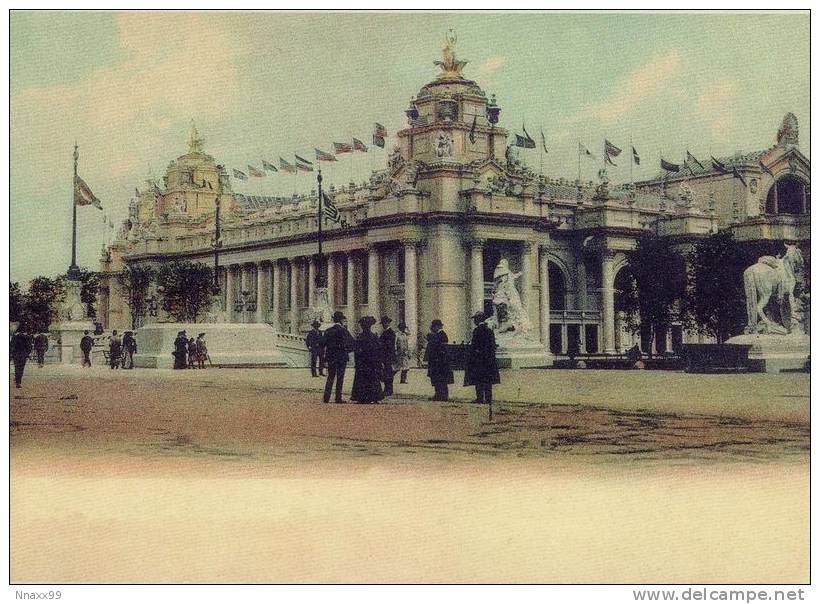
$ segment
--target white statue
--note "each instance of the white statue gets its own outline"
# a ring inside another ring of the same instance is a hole
[[[451,157],[453,153],[453,141],[450,135],[442,131],[438,135],[436,146],[436,157],[442,158]]]
[[[502,258],[495,269],[494,274],[494,289],[492,301],[494,311],[493,315],[488,321],[488,325],[499,334],[510,332],[523,335],[531,329],[527,311],[521,301],[520,295],[515,285],[515,281],[522,274],[510,272],[508,260]]]
[[[783,334],[792,333],[798,322],[794,320],[799,311],[794,294],[797,281],[796,275],[802,271],[804,262],[802,254],[795,244],[785,244],[786,252],[779,257],[765,256],[759,258],[758,262],[745,270],[743,275],[747,309],[747,325],[744,333],[760,333]],[[776,322],[763,311],[774,293],[780,309],[781,322]]]

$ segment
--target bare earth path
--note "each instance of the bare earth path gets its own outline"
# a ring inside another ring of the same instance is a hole
[[[421,371],[411,372],[411,384],[397,387],[397,396],[382,405],[321,405],[317,381],[302,370],[113,371],[35,366],[11,399],[12,525],[12,579],[18,582],[529,581],[796,582],[808,579],[808,375],[696,376],[664,372],[536,371],[505,372],[491,419],[487,407],[469,404],[469,389],[453,388],[458,400],[443,404],[426,401],[429,388]]]

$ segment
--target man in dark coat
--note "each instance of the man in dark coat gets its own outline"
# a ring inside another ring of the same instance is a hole
[[[384,315],[380,321],[382,328],[382,332],[378,339],[381,348],[382,378],[384,385],[383,393],[384,397],[393,395],[393,384],[395,373],[394,365],[396,364],[396,333],[392,327],[392,319]]]
[[[324,375],[323,369],[323,365],[321,357],[322,343],[322,334],[319,329],[320,323],[318,320],[314,320],[311,324],[312,329],[307,334],[305,340],[306,346],[310,353],[310,363],[311,373],[313,377]],[[318,365],[318,374],[317,372]]]
[[[384,397],[382,390],[381,381],[384,377],[383,348],[379,338],[370,330],[377,321],[373,316],[364,316],[358,321],[363,331],[356,337],[355,352],[355,369],[354,380],[351,395],[351,399],[363,404],[376,403]]]
[[[82,364],[83,367],[91,367],[91,352],[93,348],[94,344],[94,339],[90,336],[88,331],[86,329],[83,336],[80,341],[80,349],[82,353],[83,357]]]
[[[178,334],[174,342],[174,346],[175,348],[173,353],[174,361],[174,369],[185,369],[187,366],[187,351],[188,339],[186,335],[186,331],[182,329]]]
[[[500,378],[496,356],[496,344],[493,331],[486,324],[487,316],[482,312],[478,312],[472,317],[476,326],[473,331],[468,353],[464,381],[465,386],[474,385],[476,392],[475,403],[492,403],[492,385],[500,383]]]
[[[332,318],[334,324],[324,332],[321,342],[327,367],[327,375],[323,398],[323,403],[329,403],[332,389],[335,380],[335,403],[343,403],[342,393],[345,371],[349,357],[351,336],[347,329],[342,323],[346,320],[343,313],[335,311]]]
[[[22,379],[26,362],[32,350],[32,339],[21,324],[11,339],[9,349],[14,365],[15,388],[21,388]]]
[[[109,352],[110,368],[115,369],[120,367],[122,348],[122,341],[116,330],[112,330],[112,334],[109,338]]]
[[[434,388],[435,394],[430,400],[439,401],[449,401],[449,392],[448,385],[454,383],[454,378],[449,359],[446,346],[449,340],[443,329],[443,324],[440,320],[436,319],[431,322],[431,332],[426,336],[427,342],[428,375]]]
[[[39,368],[44,366],[45,353],[47,352],[49,346],[48,341],[48,335],[41,332],[34,337],[34,349],[36,353]]]
[[[137,343],[132,331],[125,331],[123,338],[123,352],[122,369],[134,369],[134,364],[133,355],[137,352]]]

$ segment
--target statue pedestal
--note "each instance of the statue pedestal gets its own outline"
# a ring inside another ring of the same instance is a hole
[[[508,333],[496,334],[496,342],[498,346],[496,353],[497,362],[500,369],[511,369],[547,367],[552,365],[552,356],[541,343],[524,335],[506,332]]]
[[[784,335],[768,334],[747,334],[736,336],[727,340],[725,344],[740,344],[751,345],[748,355],[750,367],[753,371],[771,373],[776,373],[786,370],[798,370],[804,368],[810,353],[810,337],[801,333],[793,333]]]
[[[65,321],[50,327],[53,340],[58,343],[54,346],[56,360],[63,364],[81,364],[82,360],[82,354],[80,348],[80,342],[86,330],[90,334],[94,334],[94,325],[89,322],[81,321]]]

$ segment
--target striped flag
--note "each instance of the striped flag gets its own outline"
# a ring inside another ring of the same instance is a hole
[[[338,161],[334,155],[315,148],[316,158],[317,161]]]
[[[353,145],[346,143],[341,143],[333,142],[334,149],[334,153],[338,155],[339,154],[351,152],[353,151]]]
[[[373,145],[383,148],[385,147],[385,139],[387,135],[386,130],[384,126],[378,123],[374,123],[374,129],[372,137]]]
[[[702,163],[694,156],[687,150],[686,153],[686,162],[689,163],[693,163],[699,166],[701,170],[705,169]]]
[[[248,171],[250,176],[258,178],[265,177],[265,173],[262,171],[250,165],[248,165]]]
[[[262,160],[262,165],[264,170],[274,172],[278,172],[278,170],[276,166],[271,163],[264,160]]]
[[[361,141],[357,138],[353,138],[353,149],[356,151],[367,152],[368,150],[367,146]]]
[[[295,154],[295,167],[299,170],[309,172],[313,172],[313,163]]]
[[[338,209],[332,199],[323,190],[322,194],[323,198],[323,215],[328,219],[334,222],[339,223],[341,222],[341,215]]]
[[[92,205],[102,211],[102,205],[99,199],[95,196],[90,188],[84,180],[78,176],[75,177],[74,197],[74,201],[77,206],[81,206]]]
[[[233,169],[233,174],[234,178],[241,180],[247,180],[248,178],[246,174],[236,169]]]
[[[613,157],[617,157],[621,154],[622,150],[609,141],[605,139],[604,149],[605,151],[605,162],[613,166],[618,166],[612,160]]]
[[[284,159],[280,157],[280,170],[284,172],[291,173],[296,173],[297,171],[296,166],[292,165]]]

